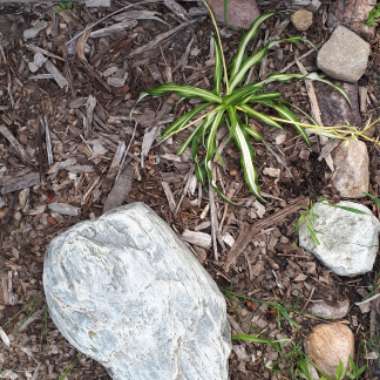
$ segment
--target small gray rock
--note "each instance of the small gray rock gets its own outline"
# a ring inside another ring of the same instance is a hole
[[[361,204],[347,201],[343,201],[335,205],[331,205],[326,202],[319,202],[314,205],[311,210],[311,214],[312,227],[315,232],[319,242],[319,245],[312,239],[306,224],[301,225],[299,231],[299,240],[300,246],[311,252],[325,265],[335,273],[342,276],[355,276],[366,273],[372,270],[377,255],[379,242],[378,236],[380,229],[380,223],[377,219],[367,207]],[[350,208],[355,210],[354,212],[343,208]]]
[[[331,320],[336,320],[344,318],[348,313],[350,307],[350,303],[348,299],[344,299],[333,303],[328,303],[323,300],[314,301],[308,309],[311,314],[320,318]]]
[[[135,203],[108,212],[96,220],[79,223],[57,237],[50,243],[44,264],[43,283],[50,314],[58,329],[75,348],[104,365],[114,380],[173,380],[180,379],[203,380],[228,380],[228,358],[231,348],[229,325],[227,319],[225,299],[212,279],[170,227],[148,207],[141,203]]]
[[[317,58],[317,67],[331,77],[340,80],[354,83],[358,81],[365,72],[367,67],[370,50],[370,45],[364,40],[356,34],[344,26],[338,26],[332,34],[330,38],[322,47],[319,51]]]

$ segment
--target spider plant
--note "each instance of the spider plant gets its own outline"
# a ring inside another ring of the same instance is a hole
[[[212,90],[208,90],[187,85],[167,83],[149,90],[141,95],[140,100],[147,95],[158,96],[174,93],[185,99],[196,99],[200,102],[180,117],[164,131],[161,137],[163,141],[183,131],[192,127],[191,133],[178,150],[178,154],[182,154],[190,146],[197,176],[202,183],[207,179],[215,190],[222,195],[218,188],[213,172],[213,166],[218,150],[217,137],[219,128],[226,125],[231,139],[235,144],[241,155],[241,165],[246,183],[249,189],[258,199],[263,200],[260,193],[257,170],[254,163],[255,152],[250,140],[260,142],[264,138],[258,126],[265,125],[275,128],[282,128],[282,124],[288,123],[293,126],[299,135],[309,144],[309,139],[304,127],[290,107],[285,104],[279,92],[266,91],[266,86],[271,83],[305,79],[305,75],[298,73],[273,73],[263,80],[253,83],[247,83],[247,77],[253,68],[261,63],[272,48],[284,42],[296,43],[302,40],[297,36],[281,39],[271,40],[249,55],[248,48],[250,43],[258,33],[263,23],[274,15],[274,13],[265,14],[257,18],[242,39],[230,66],[227,65],[219,30],[213,13],[206,0],[202,0],[208,9],[215,31],[213,42],[215,59],[214,86]],[[344,91],[313,73],[308,75],[308,79],[321,81],[331,85],[344,95]]]

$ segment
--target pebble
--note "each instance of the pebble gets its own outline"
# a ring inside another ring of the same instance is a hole
[[[354,354],[354,336],[349,327],[341,323],[335,322],[336,323],[322,324],[315,326],[310,334],[306,339],[305,346],[306,353],[313,364],[323,375],[335,377],[337,367],[342,362],[345,368],[347,368],[350,356],[353,360]]]
[[[370,45],[360,37],[349,29],[343,26],[338,26],[334,31],[329,39],[318,52],[317,61],[318,68],[332,78],[344,81],[355,83],[362,77],[366,70],[370,51]]]
[[[229,0],[228,9],[227,20],[228,26],[229,26],[235,29],[248,29],[251,25],[254,20],[260,15],[260,11],[257,5],[255,0]],[[216,17],[219,21],[224,22],[224,0],[208,0],[209,3],[214,12]]]
[[[291,15],[291,21],[293,25],[297,30],[302,32],[306,31],[310,28],[313,23],[313,13],[305,9],[300,9]]]
[[[316,202],[309,213],[309,227],[305,224],[301,225],[299,229],[299,245],[312,253],[328,268],[338,275],[351,277],[360,275],[371,271],[377,256],[379,241],[380,222],[373,214],[371,210],[362,204],[346,201],[342,201],[335,205],[324,202]],[[319,242],[314,241],[309,231],[311,226]]]
[[[332,182],[334,186],[338,191],[342,197],[349,198],[360,198],[366,196],[365,194],[369,192],[369,159],[367,147],[364,142],[357,140],[350,140],[348,141],[344,141],[333,151],[333,159],[335,170],[332,178]]]

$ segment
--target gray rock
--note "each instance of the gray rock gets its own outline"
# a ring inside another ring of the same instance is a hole
[[[299,245],[314,254],[321,262],[338,275],[345,276],[354,276],[366,273],[372,270],[378,251],[378,236],[380,229],[380,223],[377,219],[367,207],[361,204],[347,201],[343,201],[335,205],[331,205],[326,202],[318,202],[312,207],[309,220],[312,222],[312,227],[317,237],[319,244],[312,239],[309,230],[305,224],[301,225],[299,231]],[[349,208],[354,209],[350,211],[343,208]]]
[[[365,72],[367,67],[370,50],[370,45],[355,33],[343,26],[338,26],[333,33],[330,38],[322,47],[318,53],[317,60],[317,64],[320,69],[332,78],[349,82],[357,82]]]
[[[335,170],[332,179],[334,186],[339,192],[342,197],[351,198],[357,198],[364,197],[369,190],[369,159],[367,147],[364,142],[357,140],[350,140],[348,141],[344,141],[334,150],[333,159]]]
[[[348,313],[350,307],[350,303],[348,299],[344,299],[333,303],[328,303],[323,300],[313,301],[311,305],[308,309],[311,314],[317,317],[329,320],[334,320],[343,319]]]
[[[228,379],[228,358],[231,348],[230,331],[227,319],[225,299],[212,279],[170,227],[148,207],[141,203],[135,203],[108,212],[96,220],[79,223],[57,237],[50,243],[44,265],[43,282],[50,314],[58,329],[75,348],[104,365],[114,380],[173,380],[177,379],[206,380],[219,380]]]

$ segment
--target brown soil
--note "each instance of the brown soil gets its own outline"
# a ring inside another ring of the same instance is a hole
[[[124,202],[143,201],[149,205],[181,234],[185,229],[195,230],[202,223],[210,221],[209,213],[201,220],[201,213],[209,203],[208,191],[185,185],[191,182],[193,167],[188,155],[179,158],[174,154],[183,135],[163,145],[153,144],[141,167],[142,138],[154,127],[162,128],[187,107],[176,98],[152,99],[136,104],[140,92],[160,82],[173,81],[206,87],[211,83],[213,70],[209,55],[211,25],[205,18],[185,27],[155,47],[130,58],[131,52],[159,35],[185,22],[161,5],[152,3],[136,9],[156,11],[161,20],[139,20],[132,29],[101,38],[89,38],[85,48],[79,43],[73,52],[67,42],[89,25],[121,7],[123,2],[114,1],[111,9],[87,9],[76,5],[71,11],[45,6],[0,6],[0,125],[5,125],[21,145],[21,152],[0,134],[0,188],[30,173],[36,173],[38,178],[34,186],[0,195],[0,326],[10,338],[9,348],[0,340],[0,377],[23,379],[64,379],[97,380],[109,378],[101,366],[76,351],[59,333],[49,318],[42,288],[43,259],[49,240],[80,220],[99,216],[114,184],[116,172],[110,176],[109,169],[118,146],[123,141],[130,149],[125,164],[133,178],[132,186]],[[259,205],[243,184],[239,168],[239,156],[233,147],[228,146],[223,153],[224,164],[218,168],[225,191],[230,194],[237,205],[228,205],[219,199],[216,203],[221,236],[243,239],[250,242],[227,272],[225,265],[235,252],[225,243],[219,246],[219,260],[215,260],[213,251],[192,246],[196,255],[226,294],[233,331],[253,334],[272,339],[291,339],[280,351],[269,345],[235,342],[230,362],[231,380],[297,379],[296,369],[302,356],[304,338],[312,326],[321,322],[306,311],[312,302],[319,299],[333,302],[345,298],[349,299],[351,307],[345,321],[356,334],[356,362],[369,367],[362,379],[375,379],[376,361],[366,359],[367,353],[379,351],[379,342],[373,329],[378,329],[376,310],[364,314],[354,305],[379,287],[379,262],[372,273],[353,279],[341,278],[330,272],[313,257],[297,246],[297,233],[294,227],[299,211],[273,222],[253,235],[247,227],[263,221],[294,203],[312,201],[322,196],[334,201],[340,200],[330,183],[331,172],[319,157],[320,146],[316,138],[310,149],[289,128],[283,141],[279,143],[282,131],[265,129],[266,144],[255,144],[262,191],[270,196],[264,206]],[[380,40],[378,34],[371,42],[373,53],[363,85],[368,89],[368,108],[362,119],[380,114]],[[68,82],[67,90],[59,88],[54,79],[38,76],[47,72],[43,69],[31,74],[27,63],[33,60],[32,49],[29,45],[37,46],[55,55],[50,58]],[[260,73],[280,71],[311,48],[307,45],[290,46],[285,44],[271,52]],[[310,105],[303,81],[273,87],[281,91],[286,99],[309,114]],[[329,31],[325,22],[331,1],[324,1],[306,37],[318,46],[328,37]],[[379,149],[369,144],[371,163],[371,192],[379,195],[380,177]],[[80,207],[80,217],[65,216],[49,212],[48,205],[54,201]],[[49,27],[25,43],[21,34],[39,19],[45,20]],[[240,33],[222,29],[226,52],[229,57],[238,44]],[[127,75],[124,86],[113,87],[105,75],[114,67]],[[283,12],[267,26],[260,39],[279,30],[280,22],[288,20],[289,12]],[[161,183],[168,182],[178,209],[177,213],[171,211]],[[48,165],[45,124],[50,132],[54,165]],[[303,62],[308,71],[314,71],[316,53],[312,52]],[[93,114],[86,105],[90,95],[97,99]],[[281,169],[278,176],[263,175],[267,168]],[[298,34],[289,23],[282,35]],[[109,18],[92,30],[113,24],[116,20]],[[57,170],[58,163],[72,160],[65,168]],[[281,2],[266,1],[263,8],[270,7]],[[379,212],[367,198],[362,203]],[[210,225],[206,223],[201,231],[210,233]],[[84,49],[87,63],[80,59]],[[297,65],[292,65],[288,71],[297,71]],[[183,3],[187,9],[197,4]]]

